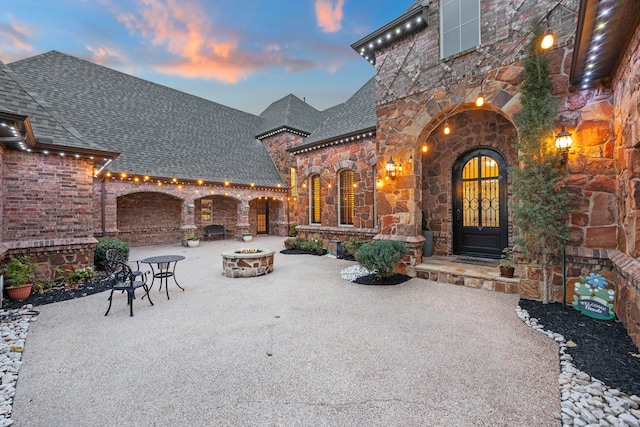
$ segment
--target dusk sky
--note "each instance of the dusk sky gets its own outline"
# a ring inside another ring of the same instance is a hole
[[[272,102],[292,93],[321,111],[344,101],[374,75],[374,67],[350,48],[351,44],[399,16],[413,4],[411,0],[79,0],[19,0],[0,14],[0,60],[7,63],[53,50],[79,57],[139,77],[258,115]]]

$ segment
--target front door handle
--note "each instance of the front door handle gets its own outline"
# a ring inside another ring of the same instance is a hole
[[[456,211],[456,221],[459,223],[461,219],[461,211],[462,210],[458,209]]]

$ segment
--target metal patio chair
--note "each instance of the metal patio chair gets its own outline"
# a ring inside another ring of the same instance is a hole
[[[124,262],[117,260],[113,260],[106,263],[106,271],[108,275],[108,279],[111,283],[111,291],[108,299],[110,304],[104,316],[107,316],[111,308],[114,291],[118,290],[127,293],[127,303],[130,308],[130,316],[133,316],[133,301],[135,298],[135,291],[139,288],[143,288],[145,292],[142,298],[147,297],[151,305],[154,305],[149,294],[149,288],[147,284],[147,274],[142,272],[135,273],[129,265]]]

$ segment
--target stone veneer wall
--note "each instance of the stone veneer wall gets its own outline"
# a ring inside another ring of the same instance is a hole
[[[423,213],[428,217],[427,223],[430,230],[434,231],[434,255],[448,255],[452,253],[452,235],[453,231],[452,196],[454,192],[452,185],[452,168],[458,157],[471,149],[482,146],[494,148],[503,154],[507,162],[507,168],[517,163],[514,145],[516,134],[514,125],[502,115],[490,110],[480,109],[473,109],[464,111],[449,118],[448,122],[452,130],[451,135],[444,135],[440,126],[432,133],[427,141],[430,150],[421,157],[423,174],[422,179],[422,201]],[[511,188],[509,174],[508,179],[508,198],[511,194]],[[513,215],[509,214],[511,225]]]
[[[322,215],[320,228],[329,227],[337,227],[356,230],[362,229],[367,231],[376,227],[374,195],[376,191],[374,168],[376,163],[375,144],[372,138],[367,138],[358,143],[349,143],[330,146],[299,154],[296,157],[298,185],[297,210],[290,221],[302,226],[309,225],[309,193],[308,182],[311,175],[320,174],[321,180]],[[339,172],[345,169],[354,171],[354,182],[357,186],[354,197],[355,213],[353,226],[339,226],[338,221],[339,198],[338,189]]]
[[[615,115],[616,119],[613,124],[615,136],[614,160],[617,167],[614,186],[616,190],[618,222],[617,241],[619,252],[611,256],[617,275],[617,291],[616,313],[626,327],[635,344],[640,347],[640,259],[640,186],[640,28],[636,28],[635,33],[622,61],[623,66],[619,68],[613,82]]]
[[[15,255],[30,255],[38,265],[35,277],[42,279],[51,279],[56,276],[55,269],[59,267],[72,269],[92,265],[96,241],[93,237],[92,183],[93,163],[90,159],[77,159],[73,157],[49,156],[18,151],[3,150],[2,155],[1,191],[2,223],[2,241],[0,245],[0,252],[4,258]]]

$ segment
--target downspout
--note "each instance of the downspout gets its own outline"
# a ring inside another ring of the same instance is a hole
[[[104,238],[105,234],[106,223],[105,212],[105,203],[106,197],[105,193],[106,189],[105,178],[103,177],[101,181],[101,223],[102,235]]]

